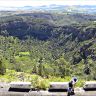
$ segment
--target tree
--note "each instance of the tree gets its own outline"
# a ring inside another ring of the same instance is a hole
[[[70,63],[66,61],[62,55],[60,58],[56,60],[56,65],[58,66],[61,78],[62,77],[63,77],[67,76],[71,74],[70,71],[71,68],[69,67],[72,66],[68,64]]]
[[[43,68],[44,70],[43,62],[43,58],[40,58],[39,62],[38,71],[38,75],[43,76]]]
[[[0,63],[0,74],[3,75],[4,75],[4,74],[6,71],[5,67],[1,58]]]

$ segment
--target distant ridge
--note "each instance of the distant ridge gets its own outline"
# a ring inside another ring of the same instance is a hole
[[[75,5],[71,6],[67,5],[59,5],[51,4],[53,5],[49,5],[45,6],[47,5],[39,6],[30,6],[16,7],[2,7],[1,5],[0,10],[1,11],[14,11],[22,10],[25,11],[23,10],[27,11],[25,10],[29,11],[27,10],[31,11],[29,10],[34,11],[46,11],[55,12],[53,11],[58,12],[58,11],[61,12],[67,12],[80,13],[87,13],[92,14],[96,13],[96,6],[94,5]]]

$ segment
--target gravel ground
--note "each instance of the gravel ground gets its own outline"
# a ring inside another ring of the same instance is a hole
[[[66,91],[65,93],[61,92],[62,93],[58,92],[51,92],[51,93],[47,91],[43,91],[35,92],[37,91],[33,91],[28,93],[23,92],[25,93],[21,92],[0,92],[0,96],[67,96],[67,95]],[[77,93],[73,96],[96,96],[96,91],[94,92],[87,92],[81,93]]]

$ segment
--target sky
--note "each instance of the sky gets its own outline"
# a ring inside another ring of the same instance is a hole
[[[16,7],[29,6],[37,6],[48,5],[52,4],[63,5],[96,5],[96,0],[0,0],[0,7],[3,7],[1,6],[6,7]]]

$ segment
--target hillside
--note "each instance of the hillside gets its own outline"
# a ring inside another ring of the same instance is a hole
[[[86,14],[78,13],[63,14],[35,12],[31,13],[24,13],[2,16],[1,14],[0,19],[0,53],[1,61],[0,66],[4,69],[13,69],[17,71],[32,73],[39,74],[37,75],[49,77],[50,75],[53,76],[60,76],[60,77],[76,75],[84,78],[86,77],[83,76],[88,75],[88,79],[96,80],[96,74],[95,76],[96,70],[96,65],[95,67],[96,59],[96,24],[95,19],[96,21],[96,16],[91,14],[92,15]],[[4,75],[5,70],[1,70],[0,73]],[[4,65],[5,63],[6,67]]]

